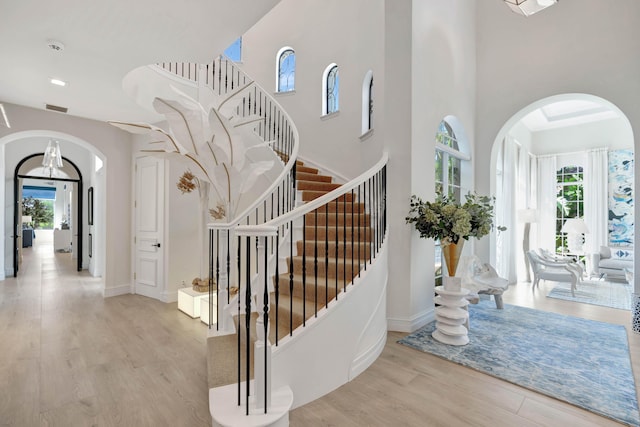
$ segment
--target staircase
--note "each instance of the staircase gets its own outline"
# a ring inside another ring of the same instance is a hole
[[[384,244],[387,232],[386,213],[386,154],[369,170],[345,184],[334,183],[331,177],[297,159],[299,137],[294,124],[269,93],[250,80],[236,65],[220,57],[205,68],[199,66],[198,91],[204,85],[215,92],[227,93],[242,100],[234,103],[234,115],[241,117],[259,116],[255,131],[283,162],[283,171],[271,185],[232,221],[209,223],[209,273],[211,288],[209,314],[210,333],[207,341],[209,396],[213,425],[288,425],[288,411],[317,399],[349,381],[368,367],[380,354],[386,341],[386,296],[388,255]]]
[[[363,262],[370,256],[371,226],[370,216],[364,212],[364,204],[355,200],[352,194],[347,195],[327,204],[304,215],[303,222],[296,231],[295,254],[287,257],[286,264],[290,270],[276,278],[282,295],[292,296],[296,306],[304,308],[303,318],[307,320],[334,299],[358,273]],[[300,160],[297,165],[297,188],[303,202],[312,201],[340,187],[341,184],[333,183],[330,176],[320,174],[318,169],[305,166]]]
[[[272,308],[269,312],[270,333],[269,340],[277,346],[283,338],[292,335],[294,330],[314,317],[343,291],[360,272],[360,267],[369,259],[371,252],[371,216],[365,212],[365,205],[350,194],[306,214],[301,222],[294,226],[294,235],[298,237],[292,245],[293,253],[281,258],[279,263],[283,272],[272,277],[274,288],[279,292],[271,292]],[[296,179],[299,198],[303,204],[322,196],[340,187],[331,176],[320,174],[318,169],[306,166],[302,161],[296,160]],[[227,336],[214,337],[210,342],[208,360],[210,388],[225,385],[237,380],[236,376],[225,375],[221,372],[233,372],[230,365],[221,361],[225,360],[223,353],[228,353],[228,346],[237,344],[235,336],[231,339]],[[235,323],[242,325],[246,318],[242,312],[235,317]],[[256,341],[255,329],[252,325],[250,344]]]
[[[316,399],[355,377],[373,362],[382,350],[386,339],[386,312],[387,256],[382,247],[386,226],[385,191],[386,155],[378,164],[359,177],[343,185],[334,183],[332,179],[299,161],[295,162],[298,206],[294,210],[261,225],[236,227],[240,263],[247,269],[239,282],[239,296],[223,309],[234,314],[233,324],[237,333],[232,336],[211,336],[208,341],[209,355],[210,404],[214,420],[228,420],[222,408],[232,404],[241,409],[245,402],[254,402],[261,398],[245,391],[262,389],[259,373],[264,365],[270,376],[266,388],[275,396],[289,394],[292,408]],[[260,336],[267,316],[269,341],[266,350]],[[256,244],[259,248],[257,258],[259,266],[253,267],[255,260],[250,253]],[[250,416],[255,412],[251,403],[246,405],[246,413]],[[250,345],[246,348],[247,335]]]

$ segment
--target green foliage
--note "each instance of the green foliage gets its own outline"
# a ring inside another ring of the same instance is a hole
[[[23,198],[22,203],[22,211],[23,215],[30,215],[35,228],[43,228],[48,229],[53,228],[54,211],[53,200],[46,200],[34,199],[32,196],[27,198]]]
[[[566,166],[559,170],[557,174],[557,185],[556,232],[556,253],[564,253],[568,251],[567,247],[566,236],[561,230],[566,219],[573,218],[578,218],[584,215],[584,193],[582,168],[575,166]]]
[[[467,240],[471,237],[481,238],[489,233],[493,227],[494,204],[495,198],[468,193],[464,205],[443,196],[438,196],[434,202],[425,202],[415,195],[411,198],[409,215],[405,219],[408,224],[413,224],[420,233],[420,238],[432,238],[441,241],[444,246],[450,243],[457,243],[462,238]],[[497,227],[501,231],[507,229],[504,227]]]

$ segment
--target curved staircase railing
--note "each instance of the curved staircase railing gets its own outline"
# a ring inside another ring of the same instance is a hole
[[[234,230],[238,240],[238,268],[241,272],[242,283],[239,294],[243,296],[237,306],[238,362],[237,383],[238,405],[245,405],[247,414],[258,409],[267,411],[272,382],[280,382],[270,378],[272,354],[278,346],[292,343],[307,325],[330,312],[353,286],[358,286],[360,278],[375,261],[384,243],[387,229],[386,190],[386,167],[388,158],[386,153],[376,165],[355,179],[290,211],[259,225],[240,225]],[[241,337],[255,337],[255,349],[252,355],[250,340]],[[254,375],[253,388],[250,379],[252,368]],[[372,313],[360,312],[362,316],[373,316]],[[258,246],[258,252],[252,256],[254,246]],[[285,252],[286,262],[282,260],[281,252]],[[283,236],[283,231],[296,230]],[[252,358],[256,366],[248,366]],[[363,332],[357,331],[354,340]],[[256,394],[250,399],[250,392]]]

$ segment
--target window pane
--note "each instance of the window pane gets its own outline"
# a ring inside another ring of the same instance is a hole
[[[233,43],[224,51],[224,55],[230,59],[235,62],[240,62],[241,60],[241,54],[242,38],[240,37]]]
[[[460,150],[454,133],[452,129],[449,124],[444,121],[440,121],[438,132],[436,134],[436,141],[440,143],[448,146],[457,150]]]
[[[584,213],[583,173],[583,168],[579,166],[566,166],[557,171],[557,197],[556,220],[556,252],[561,253],[568,253],[567,238],[566,234],[561,231],[566,220],[570,218],[578,218],[583,217]]]
[[[334,66],[329,72],[327,76],[327,113],[331,113],[339,111],[339,84],[338,67]]]
[[[285,92],[294,90],[295,78],[295,55],[294,51],[289,49],[284,51],[279,58],[278,89],[279,92]]]
[[[442,285],[442,252],[439,240],[437,241],[435,247],[435,285],[438,286]]]

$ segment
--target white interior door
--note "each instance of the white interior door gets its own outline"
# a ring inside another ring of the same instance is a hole
[[[135,251],[136,257],[134,278],[136,293],[160,300],[164,289],[164,247],[163,243],[164,217],[164,160],[153,157],[141,157],[136,160],[136,187],[135,210],[136,226]]]

